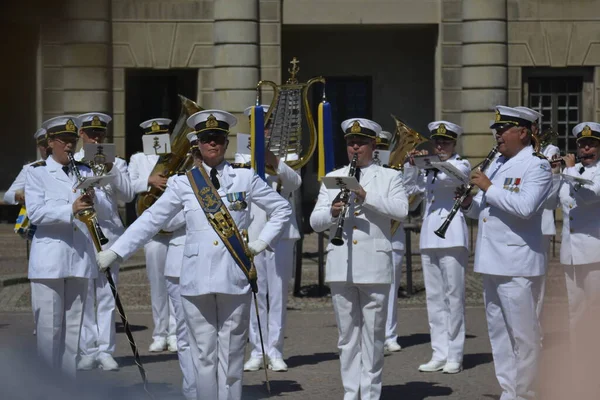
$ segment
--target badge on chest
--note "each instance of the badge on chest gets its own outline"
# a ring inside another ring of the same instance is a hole
[[[519,186],[522,181],[521,178],[505,178],[503,189],[508,190],[512,192],[518,193],[520,191],[520,187]]]
[[[232,192],[234,193],[230,193],[226,194],[227,199],[229,203],[230,203],[228,208],[233,211],[239,211],[243,210],[247,208],[247,203],[245,200],[246,196],[246,192]]]

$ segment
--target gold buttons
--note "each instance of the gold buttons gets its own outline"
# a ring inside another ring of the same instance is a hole
[[[353,240],[353,244],[357,245],[356,244],[358,243],[357,240]]]
[[[573,221],[573,217],[568,218],[571,220],[569,221]]]
[[[433,199],[432,198],[431,203],[434,203],[435,201],[435,199]]]
[[[484,223],[488,221],[487,220],[486,218],[483,218],[483,221]]]
[[[73,229],[75,233],[77,231],[77,227],[75,227]]]
[[[353,230],[356,230],[357,228],[357,226],[355,226],[354,225]]]
[[[218,245],[218,241],[215,240],[213,243],[213,245],[217,246]]]
[[[571,205],[569,205],[569,208],[572,209],[574,207]]]
[[[356,216],[358,216],[360,213],[357,211],[355,211],[354,214]]]

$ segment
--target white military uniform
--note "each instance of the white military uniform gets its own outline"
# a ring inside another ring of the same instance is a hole
[[[16,192],[20,190],[24,190],[25,186],[27,172],[29,168],[33,165],[43,161],[43,159],[37,159],[39,160],[24,165],[19,173],[9,188],[5,193],[3,199],[5,203],[9,204],[14,205],[18,204],[15,198]]]
[[[89,281],[80,342],[80,350],[82,355],[98,360],[114,353],[115,349],[115,300],[105,274],[100,274],[97,278]],[[112,183],[106,186],[95,189],[95,202],[99,199],[108,206],[97,210],[98,223],[108,242],[103,248],[108,249],[125,230],[119,214],[118,201],[128,202],[132,201],[135,195],[129,179],[126,161],[120,158],[116,158],[112,168],[107,175],[114,175],[115,177]],[[111,276],[115,284],[118,285],[119,265],[115,263],[111,268]],[[85,157],[82,149],[74,155],[75,160],[80,161]]]
[[[170,337],[176,338],[176,324],[173,307],[169,299],[164,272],[169,241],[172,235],[168,234],[160,233],[151,238],[144,246],[146,262],[146,271],[150,285],[151,293],[152,312],[154,325],[152,336],[154,340],[164,340]],[[131,156],[128,171],[132,186],[135,193],[138,194],[148,190],[148,179],[159,158],[159,155],[147,155],[143,153],[136,153]]]
[[[385,343],[398,343],[397,325],[398,319],[398,305],[397,301],[399,288],[401,283],[402,273],[402,263],[405,252],[405,242],[406,234],[402,223],[401,222],[396,231],[391,238],[392,252],[392,282],[388,296],[388,302],[385,335]],[[405,191],[408,196],[416,192],[416,185],[417,175],[416,171],[409,171],[405,170],[402,174]]]
[[[503,390],[501,400],[531,398],[534,394],[534,384],[540,347],[539,325],[536,313],[536,306],[542,276],[546,273],[547,241],[543,236],[541,228],[542,211],[541,205],[550,193],[552,178],[549,162],[534,155],[532,146],[527,146],[509,160],[500,155],[485,172],[492,182],[486,193],[479,191],[465,215],[479,219],[479,225],[475,257],[475,272],[483,274],[484,294],[488,326],[497,379]]]
[[[183,175],[173,178],[164,194],[140,217],[129,228],[111,249],[124,258],[128,257],[167,222],[183,209],[186,225],[186,241],[180,280],[181,299],[189,332],[190,347],[193,357],[198,395],[208,399],[241,399],[244,349],[247,338],[250,310],[250,286],[246,277],[208,221],[194,193],[187,177]],[[244,193],[248,208],[238,211],[229,211],[239,230],[247,229],[250,223],[251,208],[259,205],[267,211],[269,220],[260,234],[259,239],[272,246],[288,222],[291,209],[288,203],[251,170],[232,168],[228,163],[224,162],[216,167],[221,186],[218,191],[225,206],[230,206],[227,194]]]
[[[257,297],[266,356],[270,359],[283,359],[283,351],[284,333],[287,311],[288,284],[292,274],[295,241],[300,238],[296,217],[292,206],[292,213],[290,220],[272,251],[268,249],[254,257],[258,278],[258,290]],[[271,188],[276,189],[281,184],[280,195],[289,202],[292,195],[301,185],[302,181],[300,175],[286,164],[283,160],[280,160],[275,176],[266,175],[267,183]],[[264,210],[258,207],[253,207],[251,214],[251,222],[248,233],[250,241],[258,238],[267,221],[267,216]],[[251,313],[249,338],[252,348],[251,357],[262,358],[262,352],[255,307],[251,306]],[[250,162],[250,155],[236,153],[235,158],[236,163],[245,163]],[[268,312],[267,309],[267,293],[268,295]]]
[[[196,377],[188,337],[188,329],[186,325],[185,316],[181,301],[180,288],[180,279],[181,269],[184,257],[184,253],[186,237],[185,215],[182,210],[162,228],[173,233],[169,242],[165,266],[165,272],[166,282],[169,298],[173,306],[176,323],[177,347],[179,364],[183,375],[182,393],[186,399],[192,400],[196,399]],[[171,184],[173,178],[170,177],[169,184]]]
[[[381,392],[385,334],[389,291],[392,281],[392,249],[390,228],[392,219],[402,220],[408,215],[408,200],[403,186],[402,175],[396,171],[371,164],[361,168],[360,184],[368,194],[362,204],[356,201],[354,194],[350,196],[348,213],[344,225],[344,246],[335,246],[329,242],[327,247],[326,280],[330,285],[339,334],[338,347],[340,353],[341,375],[345,393],[344,399],[379,399]],[[329,229],[330,239],[335,234],[338,219],[331,216],[331,205],[341,190],[331,190],[321,185],[317,203],[310,217],[310,224],[317,233]],[[330,172],[327,176],[348,176],[349,166]],[[355,119],[363,126],[379,126],[369,120]]]
[[[94,247],[86,226],[74,217],[72,209],[73,202],[79,197],[81,193],[74,193],[72,189],[77,180],[73,171],[69,171],[69,177],[63,170],[63,165],[57,163],[51,156],[44,162],[39,163],[27,171],[25,190],[26,203],[30,222],[38,227],[32,241],[29,263],[28,278],[33,282],[37,322],[37,338],[38,352],[48,364],[73,376],[76,374],[76,360],[84,306],[89,279],[97,276],[94,260]],[[79,163],[78,168],[82,176],[92,176],[91,169]],[[102,209],[101,199],[95,202],[96,211]]]
[[[455,191],[461,184],[443,172],[429,171],[429,174],[421,174],[418,182],[419,190],[424,195],[425,209],[420,238],[421,257],[426,291],[428,317],[431,336],[432,361],[443,361],[462,364],[465,336],[465,270],[468,263],[468,230],[464,215],[459,210],[448,227],[444,240],[433,233],[442,225],[455,203]],[[470,163],[455,154],[446,160],[466,176],[470,176]],[[409,169],[416,168],[409,165]]]

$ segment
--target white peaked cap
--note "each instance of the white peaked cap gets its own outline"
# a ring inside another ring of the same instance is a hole
[[[222,110],[216,110],[206,110],[198,112],[189,117],[186,122],[188,126],[196,130],[196,133],[201,133],[205,131],[221,131],[228,133],[230,128],[234,127],[237,123],[237,118],[230,113]]]
[[[46,134],[46,129],[42,128],[41,128],[37,130],[34,135],[34,139],[36,140],[44,138]]]
[[[368,119],[362,118],[353,118],[345,120],[341,124],[341,126],[345,136],[350,135],[357,135],[366,136],[375,139],[379,134],[382,130],[381,126],[375,122]]]
[[[513,107],[521,113],[522,118],[526,119],[532,122],[537,122],[540,118],[544,117],[542,116],[544,115],[530,108],[521,106],[517,106],[519,107]]]
[[[463,128],[460,126],[451,122],[443,120],[435,121],[428,124],[428,129],[430,132],[432,137],[435,136],[440,136],[447,137],[453,139],[457,139],[463,132]]]
[[[579,139],[587,137],[593,137],[600,140],[600,124],[595,122],[582,122],[575,126],[572,130],[572,134]]]

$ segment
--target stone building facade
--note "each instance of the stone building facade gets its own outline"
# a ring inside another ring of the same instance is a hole
[[[30,24],[21,30],[29,32],[28,41],[18,47],[22,54],[15,69],[31,94],[18,109],[28,119],[8,122],[9,128],[23,132],[20,139],[9,138],[11,152],[2,158],[6,175],[0,178],[0,190],[5,190],[24,162],[35,158],[31,136],[43,120],[59,114],[99,111],[113,115],[111,135],[120,155],[128,157],[142,148],[138,124],[143,118],[178,116],[176,93],[185,94],[205,108],[223,108],[238,115],[256,100],[255,84],[262,78],[282,83],[287,77],[288,62],[294,57],[300,58],[301,82],[319,74],[329,79],[327,89],[335,111],[334,120],[360,115],[377,120],[386,130],[393,130],[392,113],[418,131],[425,132],[428,121],[442,118],[464,126],[461,154],[475,162],[483,157],[493,145],[488,126],[496,104],[529,105],[545,112],[545,126],[555,128],[561,136],[558,144],[566,150],[574,150],[567,131],[581,120],[600,120],[600,0],[149,0],[65,0],[54,8],[52,16],[40,16],[36,30]],[[313,165],[305,171],[304,199],[316,196]],[[246,120],[242,118],[236,131],[247,131]],[[8,114],[17,106],[0,111]],[[262,101],[271,100],[266,91]],[[31,38],[32,28],[39,36]]]

